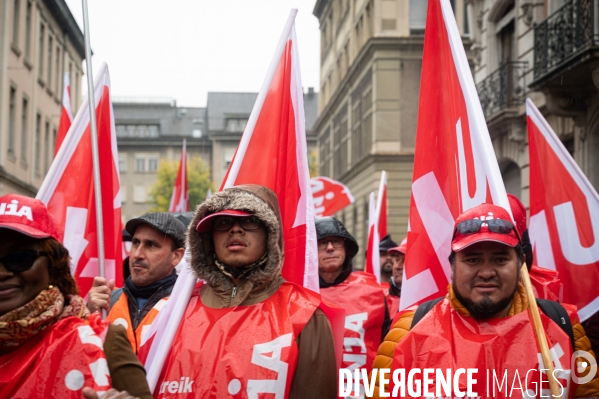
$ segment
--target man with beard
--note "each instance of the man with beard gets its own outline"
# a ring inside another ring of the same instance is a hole
[[[393,251],[389,252],[389,250],[398,246],[398,244],[391,239],[391,235],[388,234],[382,238],[379,244],[380,258],[380,268],[381,282],[385,285],[390,282],[392,274],[392,269],[394,264],[397,260],[399,256],[398,253]]]
[[[449,258],[453,278],[446,296],[409,309],[402,314],[381,345],[374,363],[373,372],[386,368],[397,369],[479,369],[473,391],[481,395],[497,396],[490,394],[485,385],[494,383],[485,379],[486,370],[492,370],[500,375],[507,372],[507,381],[518,380],[517,376],[522,376],[520,383],[524,390],[536,390],[540,379],[524,378],[528,370],[539,369],[537,344],[531,318],[528,311],[529,304],[526,292],[520,281],[520,270],[525,259],[519,234],[509,213],[501,207],[491,204],[481,204],[463,213],[456,219]],[[588,340],[575,312],[569,314],[557,301],[541,305],[537,299],[549,346],[559,358],[553,360],[567,372],[555,374],[565,389],[562,397],[599,397],[599,375],[585,383],[578,384],[579,379],[573,379],[576,370],[570,370],[570,361],[573,351],[589,351],[593,361],[577,359],[578,376],[586,376],[596,362]],[[543,312],[543,308],[556,310],[564,316],[557,318]],[[504,388],[495,387],[502,397],[516,397]],[[458,388],[465,388],[467,379],[463,375]],[[434,381],[427,390],[433,393],[436,389]],[[379,389],[375,388],[374,397],[379,397]],[[571,335],[566,333],[569,320]],[[386,392],[394,388],[392,383],[387,388]],[[540,375],[545,382],[548,376]]]
[[[124,326],[133,349],[137,353],[142,341],[142,336],[148,329],[170,295],[177,279],[175,268],[183,258],[186,226],[168,212],[148,213],[128,221],[125,228],[132,237],[132,244],[129,259],[130,276],[126,279],[124,288],[114,289],[114,280],[96,277],[89,293],[88,307],[92,312],[99,309],[109,310],[107,318],[110,322]]]

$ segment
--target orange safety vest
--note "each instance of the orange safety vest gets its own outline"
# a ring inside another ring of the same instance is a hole
[[[128,304],[128,300],[127,295],[123,292],[111,309],[106,319],[113,324],[121,325],[126,328],[128,338],[134,351],[137,354],[142,342],[142,338],[149,329],[152,323],[168,299],[168,297],[160,299],[142,320],[135,331],[133,329]]]
[[[353,370],[357,368],[366,368],[370,372],[375,357],[381,340],[382,329],[385,318],[385,298],[383,289],[377,282],[375,277],[369,273],[359,272],[352,272],[345,281],[337,285],[321,289],[320,294],[325,301],[344,309],[346,313],[344,336],[344,347],[341,367]]]
[[[154,392],[154,398],[257,398],[268,397],[287,398],[297,363],[298,353],[297,338],[320,304],[320,299],[313,293],[293,283],[284,282],[272,296],[259,304],[219,309],[209,308],[203,304],[198,292],[191,298]]]

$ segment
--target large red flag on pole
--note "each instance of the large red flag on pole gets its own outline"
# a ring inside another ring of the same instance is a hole
[[[563,298],[564,302],[576,305],[581,320],[585,320],[599,310],[599,239],[599,195],[531,100],[526,101],[530,164],[530,213],[529,234],[535,252],[534,264],[549,269],[556,270],[563,285]]]
[[[448,260],[455,218],[464,211],[485,202],[501,206],[511,213],[504,186],[463,45],[449,0],[429,0],[425,33],[412,190],[410,206],[407,250],[400,304],[402,309],[429,299],[445,295],[451,271]]]
[[[187,167],[186,142],[184,138],[180,163],[177,176],[173,190],[169,207],[169,212],[187,212],[189,209],[188,182]]]
[[[369,223],[366,256],[365,272],[373,274],[376,278],[378,283],[381,284],[380,263],[379,241],[380,242],[378,223],[378,214],[375,202],[374,193],[371,193],[369,199]]]
[[[387,221],[387,175],[386,171],[382,171],[379,186],[376,209],[378,229],[378,237],[381,239],[388,234]],[[380,281],[380,275],[379,278]]]
[[[298,49],[294,25],[294,17],[298,10],[294,10],[288,21],[262,86],[234,157],[220,189],[248,183],[258,184],[271,188],[277,195],[282,215],[285,252],[285,261],[282,271],[283,277],[287,280],[301,285],[314,291],[319,291],[318,264],[314,215],[307,156],[303,99]]]
[[[69,72],[65,72],[64,76],[63,85],[63,91],[61,113],[57,133],[55,147],[55,151],[54,155],[56,156],[69,129],[72,123],[73,118],[71,106],[70,83],[70,76]]]
[[[83,106],[77,114],[70,129],[65,138],[36,197],[45,203],[64,231],[63,243],[72,257],[71,271],[77,282],[82,296],[86,295],[91,287],[94,277],[99,275],[94,183],[93,174],[89,110]],[[110,94],[110,79],[107,66],[102,64],[95,80],[96,115],[97,121],[99,154],[102,161],[100,165],[101,187],[105,250],[105,274],[107,279],[115,278],[117,287],[123,285],[122,261],[122,246],[120,184],[118,170],[118,156],[113,112]]]

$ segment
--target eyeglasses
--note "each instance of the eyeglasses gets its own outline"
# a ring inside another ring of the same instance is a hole
[[[0,263],[2,263],[6,269],[12,273],[20,273],[29,270],[37,259],[42,256],[46,256],[49,254],[47,252],[34,250],[21,250],[9,254],[1,258],[0,259]]]
[[[227,231],[231,229],[235,223],[237,221],[241,227],[245,230],[256,230],[260,228],[262,224],[261,220],[254,216],[241,217],[225,216],[218,216],[214,218],[213,225],[213,229],[216,231]]]
[[[491,232],[503,234],[508,234],[514,229],[514,225],[510,222],[505,220],[499,219],[481,220],[477,219],[471,219],[460,222],[456,227],[457,232],[461,234],[471,234],[479,232],[483,224],[486,224]]]
[[[344,246],[344,243],[345,239],[343,238],[330,238],[332,239],[327,239],[319,240],[318,243],[318,250],[321,251],[325,250],[328,247],[329,241],[333,247],[336,248],[340,248]]]

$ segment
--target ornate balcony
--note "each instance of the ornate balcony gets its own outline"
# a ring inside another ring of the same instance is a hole
[[[571,0],[552,14],[545,20],[534,27],[534,80],[531,84],[532,89],[540,89],[548,85],[557,86],[574,85],[583,87],[591,82],[590,75],[590,70],[599,59],[598,54],[599,47],[598,0]]]
[[[526,84],[525,77],[527,66],[527,62],[520,62],[512,61],[503,64],[486,78],[477,85],[477,89],[484,114],[487,120],[500,111],[523,104],[525,100],[525,92]]]

